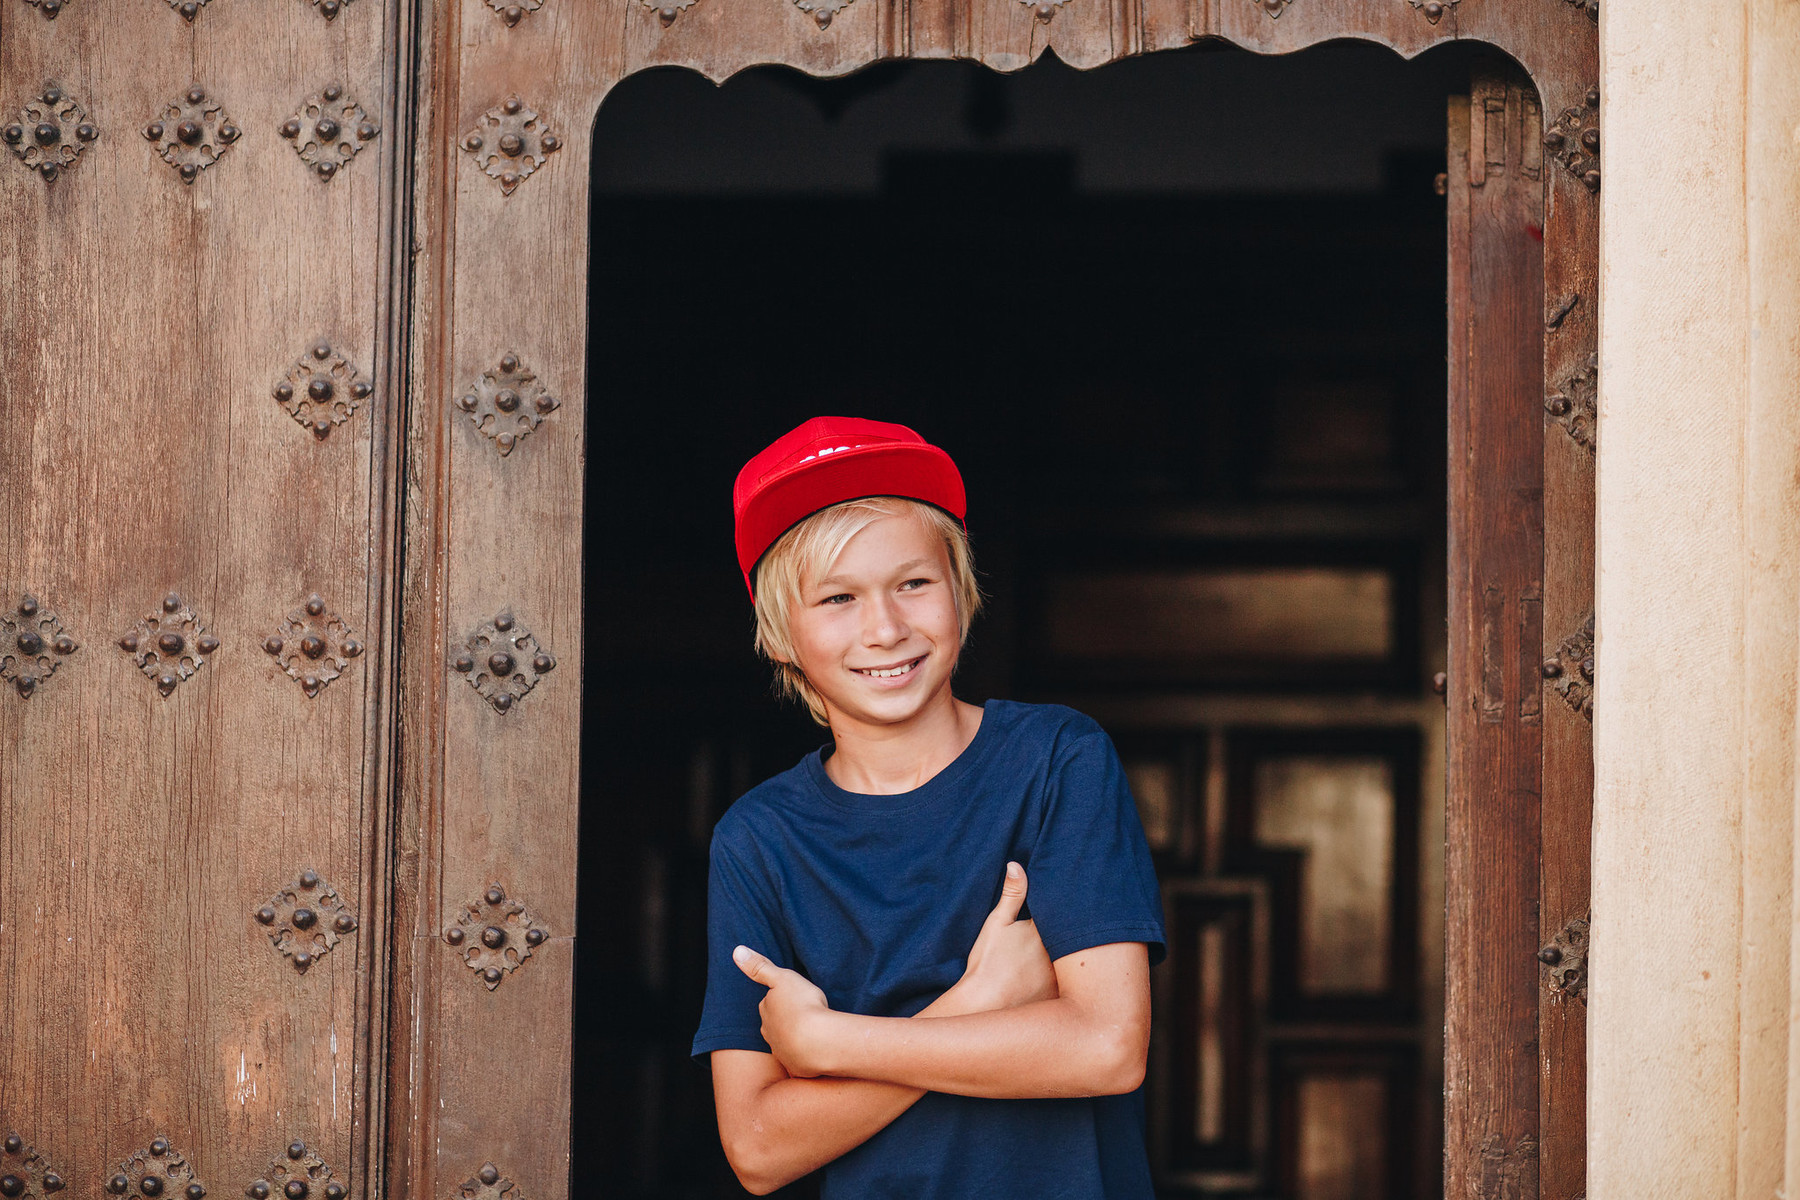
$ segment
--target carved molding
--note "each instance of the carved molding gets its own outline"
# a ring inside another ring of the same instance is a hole
[[[297,422],[323,441],[336,426],[346,423],[372,392],[372,384],[349,359],[322,338],[307,349],[283,379],[274,386],[271,394]]]
[[[1598,193],[1601,186],[1601,138],[1599,126],[1600,91],[1596,84],[1587,91],[1582,105],[1566,108],[1544,136],[1543,143],[1548,153],[1592,193]]]
[[[256,922],[267,929],[269,940],[276,950],[290,958],[295,969],[302,974],[336,946],[339,940],[358,929],[357,919],[332,886],[312,868],[302,869],[296,880],[283,888],[252,914]]]
[[[167,0],[169,7],[175,11],[187,21],[191,23],[195,19],[200,9],[210,0]]]
[[[1589,944],[1589,920],[1586,915],[1569,921],[1553,940],[1538,951],[1537,958],[1544,964],[1549,988],[1567,997],[1586,1003],[1586,979],[1585,962]]]
[[[1431,25],[1437,25],[1445,15],[1456,7],[1460,0],[1408,0],[1409,4],[1416,10],[1420,11]]]
[[[543,0],[485,0],[508,27],[516,26],[526,14],[537,11],[542,5]]]
[[[639,0],[644,6],[655,11],[661,23],[665,28],[673,24],[677,17],[695,4],[698,0]]]
[[[59,14],[64,5],[65,0],[24,0],[28,4],[37,8],[46,19],[54,20]]]
[[[207,1190],[198,1180],[190,1163],[165,1137],[158,1136],[145,1148],[134,1153],[106,1183],[106,1191],[113,1195],[136,1194],[145,1197],[179,1200],[202,1200]]]
[[[1271,19],[1277,19],[1283,14],[1292,0],[1251,0],[1249,1],[1266,12]]]
[[[523,1191],[510,1179],[503,1177],[495,1165],[490,1162],[482,1165],[473,1176],[459,1185],[451,1194],[452,1200],[526,1200]]]
[[[463,648],[452,657],[451,668],[463,676],[498,714],[506,714],[556,666],[556,660],[537,641],[532,633],[520,625],[510,611],[503,610],[468,636]]]
[[[318,1154],[303,1142],[296,1140],[286,1148],[284,1157],[276,1158],[262,1176],[245,1188],[245,1195],[252,1200],[268,1200],[276,1196],[305,1200],[310,1197],[321,1196],[326,1200],[342,1200],[348,1194],[345,1185],[336,1180],[331,1169]]]
[[[151,612],[117,641],[164,697],[169,696],[179,684],[191,678],[220,646],[220,640],[208,633],[197,614],[174,592],[162,600],[159,612]]]
[[[0,613],[0,681],[10,682],[20,697],[28,698],[55,673],[62,660],[79,649],[79,645],[69,636],[55,613],[44,610],[34,596],[26,594],[20,600],[16,610]]]
[[[37,1200],[41,1197],[62,1191],[67,1184],[61,1174],[46,1163],[43,1157],[35,1148],[28,1146],[16,1131],[9,1131],[0,1143],[0,1196],[22,1200]]]
[[[342,85],[333,83],[302,103],[299,111],[280,126],[280,135],[293,143],[297,154],[321,180],[328,181],[361,150],[363,144],[379,135],[379,124],[366,114],[355,98],[346,96]]]
[[[538,430],[546,416],[560,406],[560,402],[550,395],[514,353],[502,354],[497,365],[479,377],[457,401],[459,409],[467,414],[478,431],[494,442],[503,457],[509,455],[519,440]]]
[[[1545,400],[1545,411],[1558,422],[1572,439],[1591,454],[1595,454],[1597,446],[1597,355],[1590,354],[1585,366],[1567,377]]]
[[[500,884],[490,885],[479,900],[465,905],[457,921],[446,927],[442,936],[490,991],[495,990],[507,974],[519,968],[535,949],[548,939],[548,930],[534,919],[522,902],[509,899]]]
[[[192,184],[200,172],[214,164],[242,134],[224,111],[221,104],[196,83],[176,100],[163,105],[157,116],[142,132],[162,161],[174,168],[184,183]]]
[[[99,134],[97,126],[90,122],[81,104],[55,81],[47,81],[41,93],[21,106],[17,120],[0,128],[0,137],[20,160],[48,183],[74,164],[84,150]]]
[[[344,620],[329,609],[322,597],[315,593],[309,596],[301,607],[290,612],[274,633],[265,638],[263,647],[276,661],[281,670],[298,683],[306,696],[311,699],[348,669],[349,663],[363,652],[362,644]]]
[[[538,112],[526,105],[515,93],[483,114],[472,129],[462,137],[461,145],[475,160],[486,174],[497,181],[504,195],[509,195],[527,178],[543,166],[548,156],[560,149],[561,141]]]
[[[1573,710],[1592,722],[1592,688],[1595,669],[1594,616],[1590,613],[1580,630],[1564,639],[1555,655],[1545,659],[1541,667],[1542,676]]]
[[[324,17],[327,22],[334,21],[343,7],[349,4],[353,0],[310,0],[311,5]]]

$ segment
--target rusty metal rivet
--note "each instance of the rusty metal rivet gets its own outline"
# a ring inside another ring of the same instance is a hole
[[[181,122],[176,128],[176,138],[185,144],[192,145],[197,144],[201,139],[203,131],[199,124],[191,120]]]
[[[453,926],[445,930],[443,935],[446,942],[453,946],[460,945],[464,940],[465,935],[463,929]]]
[[[43,642],[41,636],[32,630],[26,630],[19,633],[16,640],[18,648],[23,654],[36,656],[43,651]]]
[[[221,141],[227,143],[235,142],[240,135],[240,130],[234,124],[226,123],[219,128],[219,136]]]
[[[49,146],[58,143],[61,139],[60,127],[54,123],[44,122],[35,126],[33,132],[34,138],[40,145]]]
[[[502,611],[495,616],[494,621],[495,628],[503,633],[509,631],[514,627],[515,620],[510,611]]]
[[[1553,150],[1558,150],[1564,145],[1565,137],[1561,130],[1552,129],[1544,134],[1543,141],[1544,145]]]
[[[326,140],[335,140],[342,129],[336,121],[328,117],[321,117],[315,124],[315,130],[320,137]]]
[[[452,664],[454,669],[460,673],[466,674],[474,669],[474,659],[469,654],[459,654]]]
[[[493,1163],[484,1163],[478,1172],[477,1177],[483,1185],[491,1186],[497,1183],[499,1179],[499,1172]]]
[[[334,926],[339,933],[348,933],[354,931],[357,926],[356,919],[347,913],[338,915],[334,921]]]
[[[372,121],[362,121],[357,128],[357,136],[359,140],[368,140],[378,135],[379,131],[378,125]]]
[[[148,1148],[149,1152],[152,1156],[161,1157],[167,1154],[169,1149],[169,1142],[164,1138],[158,1137],[151,1142]]]
[[[304,1200],[310,1193],[310,1188],[306,1181],[299,1179],[290,1179],[284,1186],[283,1191],[288,1200]]]
[[[121,1173],[109,1178],[107,1185],[108,1190],[115,1194],[124,1194],[129,1188],[129,1178]]]
[[[59,1174],[53,1171],[48,1171],[43,1174],[41,1181],[44,1191],[52,1193],[60,1191],[65,1186],[65,1182]]]
[[[8,1174],[0,1177],[0,1196],[11,1197],[21,1196],[24,1190],[24,1182],[16,1175]]]
[[[322,13],[327,20],[334,19],[338,14],[340,10],[340,0],[322,0],[320,7]]]
[[[281,637],[272,635],[264,640],[263,647],[266,652],[272,655],[279,655],[282,651],[284,647],[284,642]]]
[[[502,389],[495,395],[494,402],[496,407],[505,412],[511,412],[516,410],[520,403],[520,397],[514,389]]]
[[[517,157],[523,152],[524,146],[523,139],[517,134],[508,133],[502,136],[499,143],[500,152],[509,157]]]
[[[27,594],[20,599],[17,611],[22,616],[28,618],[36,616],[39,611],[39,603],[34,596]]]
[[[326,647],[323,638],[309,634],[302,639],[301,644],[302,654],[311,659],[318,659],[324,655]]]
[[[317,402],[327,401],[331,399],[334,391],[333,383],[327,376],[315,376],[309,381],[307,390],[309,398]]]
[[[301,123],[296,119],[288,119],[280,128],[281,136],[288,139],[297,138],[301,131]]]
[[[272,925],[276,919],[277,913],[273,907],[266,905],[256,911],[255,918],[259,923],[266,925]]]
[[[546,133],[540,139],[540,144],[543,150],[547,152],[552,152],[560,148],[560,139],[554,134]]]
[[[98,129],[93,124],[83,122],[76,127],[76,136],[83,141],[93,141],[98,135]]]
[[[181,597],[176,593],[169,593],[163,599],[161,603],[164,611],[172,613],[178,610],[182,605]]]
[[[517,95],[508,97],[502,106],[503,112],[509,115],[517,115],[522,109],[522,101]]]
[[[189,104],[196,105],[202,104],[206,98],[206,94],[203,88],[196,86],[189,89],[186,94],[186,99]]]
[[[135,634],[126,634],[119,639],[117,644],[124,650],[130,653],[136,653],[139,648],[139,640]]]
[[[315,168],[318,175],[322,178],[328,180],[335,175],[338,168],[338,163],[327,160],[318,163]]]
[[[504,903],[506,898],[504,891],[498,884],[490,886],[485,893],[484,898],[489,905],[498,905]]]
[[[356,399],[365,399],[372,393],[372,386],[367,380],[357,380],[352,383],[350,391]]]
[[[558,406],[559,402],[547,394],[540,394],[535,401],[535,405],[539,412],[547,414]]]
[[[514,697],[509,693],[502,693],[493,698],[492,703],[496,710],[503,714],[509,711],[514,702]]]
[[[504,945],[507,939],[505,930],[497,926],[490,925],[483,930],[481,937],[482,944],[489,949],[498,949]]]
[[[298,881],[301,887],[310,890],[318,885],[320,878],[316,870],[309,868],[301,872]]]
[[[178,634],[171,632],[166,632],[159,635],[157,639],[157,645],[159,652],[170,657],[182,654],[185,649],[185,640]]]
[[[146,1175],[139,1181],[139,1189],[142,1194],[149,1197],[161,1196],[163,1188],[163,1182],[160,1177],[153,1175]]]
[[[528,945],[535,947],[542,944],[546,939],[546,934],[543,929],[533,928],[526,932],[525,939]]]
[[[14,1154],[21,1154],[23,1146],[22,1138],[16,1133],[9,1133],[4,1140],[4,1148],[7,1153]]]
[[[41,176],[47,181],[53,181],[60,173],[58,164],[50,162],[46,162],[39,165],[38,170]]]
[[[554,669],[556,664],[554,658],[547,654],[539,654],[533,658],[533,669],[540,674],[544,674]]]
[[[198,1183],[190,1183],[184,1190],[184,1194],[187,1200],[202,1200],[206,1194],[203,1186]]]
[[[269,1186],[265,1182],[258,1180],[246,1189],[246,1195],[253,1200],[268,1200],[270,1193]]]
[[[1599,108],[1600,98],[1600,93],[1597,87],[1588,90],[1585,96],[1585,100],[1587,107],[1594,109]]]
[[[482,972],[482,976],[485,981],[490,984],[497,984],[501,981],[502,973],[500,969],[496,967],[488,967]]]
[[[1541,665],[1541,674],[1544,679],[1554,679],[1562,676],[1562,666],[1557,658],[1546,658]]]
[[[487,665],[494,674],[504,676],[510,676],[514,672],[516,665],[511,655],[504,652],[497,652],[489,656]]]
[[[1563,957],[1561,949],[1553,944],[1542,947],[1537,953],[1537,957],[1541,963],[1554,966],[1559,963]]]
[[[346,1189],[334,1180],[326,1185],[325,1190],[325,1195],[328,1200],[340,1200],[347,1195]]]
[[[304,1157],[306,1153],[306,1146],[304,1142],[296,1140],[290,1143],[286,1150],[288,1157],[293,1160],[297,1160]]]
[[[466,137],[463,144],[466,149],[472,152],[480,151],[483,147],[483,140],[479,135],[472,134]]]
[[[9,124],[0,131],[0,135],[8,144],[17,144],[23,139],[23,127],[17,124]]]
[[[202,654],[210,654],[217,650],[221,644],[219,639],[209,634],[202,634],[196,640],[196,647]]]
[[[1551,415],[1559,417],[1566,416],[1572,409],[1572,402],[1569,397],[1561,394],[1554,394],[1546,399],[1545,408]]]
[[[664,27],[671,26],[678,16],[678,11],[672,7],[665,7],[658,10],[657,16]]]
[[[291,918],[292,924],[297,928],[303,930],[310,929],[316,923],[317,917],[316,913],[309,908],[301,907],[295,910]]]
[[[170,672],[164,672],[156,679],[156,685],[160,693],[165,696],[172,694],[173,690],[179,685],[180,680],[178,675]]]
[[[458,399],[458,405],[464,412],[473,412],[478,405],[479,400],[476,395],[466,394]]]
[[[1583,659],[1580,665],[1580,672],[1585,681],[1593,682],[1595,670],[1595,661],[1593,657],[1588,657]]]
[[[323,91],[323,98],[328,101],[335,101],[342,97],[343,90],[341,84],[334,83],[325,87]]]
[[[57,637],[53,644],[54,651],[60,655],[66,655],[74,652],[78,647],[72,638],[65,634]]]
[[[356,639],[352,638],[344,641],[339,649],[345,658],[354,658],[359,656],[363,649],[362,644]]]

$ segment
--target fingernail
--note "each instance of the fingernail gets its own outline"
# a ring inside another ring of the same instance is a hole
[[[746,961],[751,953],[748,947],[740,945],[733,950],[732,955],[735,962],[742,963]]]
[[[1023,875],[1023,868],[1016,862],[1009,862],[1006,869],[1006,873],[1009,878],[1017,879]]]

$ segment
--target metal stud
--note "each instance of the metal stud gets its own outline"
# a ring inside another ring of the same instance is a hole
[[[503,194],[510,195],[522,181],[543,166],[548,155],[560,148],[560,140],[548,127],[546,121],[515,93],[482,115],[475,128],[464,135],[461,144],[476,160],[485,174],[499,182]]]
[[[487,888],[480,900],[465,905],[457,922],[444,930],[444,940],[458,951],[464,962],[490,990],[497,988],[507,974],[516,969],[547,940],[548,934],[520,901],[508,899],[505,889],[495,882]]]
[[[296,152],[321,180],[329,180],[361,150],[361,143],[379,135],[379,126],[353,97],[346,96],[342,85],[334,83],[304,101],[300,110],[280,126],[282,136],[294,142]]]
[[[120,647],[130,655],[145,675],[154,681],[159,692],[167,698],[180,683],[193,677],[220,645],[219,640],[206,631],[197,614],[185,604],[179,594],[171,593],[162,600],[161,613],[149,613],[117,641]]]
[[[254,911],[255,920],[267,929],[270,943],[290,960],[296,971],[303,974],[322,957],[331,952],[341,938],[357,929],[357,921],[335,889],[310,867],[300,872],[294,883],[280,890],[271,900]]]
[[[226,113],[220,101],[210,96],[205,88],[195,85],[175,100],[164,104],[144,130],[144,135],[163,162],[172,167],[184,183],[192,184],[201,172],[215,163],[240,136],[240,131]]]
[[[299,608],[290,612],[274,633],[264,638],[263,647],[284,673],[297,682],[307,698],[313,698],[348,669],[350,660],[361,655],[362,645],[345,621],[329,609],[322,597],[315,593],[309,596]]]
[[[518,625],[510,610],[501,610],[494,618],[473,632],[451,658],[452,668],[466,677],[471,685],[496,712],[505,715],[523,697],[533,690],[546,672],[539,665],[546,660],[554,668],[554,658],[539,645],[531,632]]]
[[[314,342],[272,389],[272,395],[296,422],[322,440],[336,427],[348,421],[372,392],[372,385],[351,360],[325,340]]]
[[[17,121],[0,129],[0,136],[24,165],[35,171],[48,183],[74,164],[87,145],[98,136],[98,128],[89,122],[82,106],[60,86],[53,81],[47,83],[39,94],[23,104]]]
[[[56,613],[43,611],[35,596],[28,594],[21,597],[15,613],[0,612],[0,681],[10,682],[19,697],[28,698],[57,671],[61,661],[80,647],[65,631]]]

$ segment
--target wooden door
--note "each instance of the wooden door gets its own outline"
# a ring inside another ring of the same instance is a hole
[[[1537,92],[1522,74],[1495,64],[1476,73],[1469,97],[1452,102],[1449,117],[1450,439],[1449,778],[1447,822],[1446,1196],[1476,1199],[1519,1195],[1571,1200],[1585,1193],[1585,971],[1592,774],[1591,739],[1594,388],[1593,242],[1597,235],[1597,92],[1544,121]]]
[[[383,0],[183,3],[31,0],[0,8],[0,329],[0,516],[0,679],[0,1194],[279,1195],[296,1180],[313,1196],[368,1195],[381,1163],[391,765],[396,433],[404,390],[403,344],[395,338],[394,167],[408,152],[403,85],[390,58],[399,7]]]
[[[1593,206],[1587,183],[1596,37],[1584,5],[1493,0],[527,0],[408,5],[389,0],[5,0],[0,15],[0,207],[10,239],[0,266],[0,511],[10,535],[0,543],[0,681],[0,1037],[0,1167],[27,1193],[109,1185],[281,1190],[298,1170],[314,1195],[590,1195],[601,1181],[566,1178],[585,578],[581,494],[588,432],[605,439],[609,407],[632,402],[583,370],[588,284],[605,289],[610,239],[682,236],[675,224],[587,236],[588,127],[610,88],[633,71],[678,64],[717,78],[755,62],[839,75],[885,57],[960,57],[1011,70],[1048,51],[1082,67],[1213,38],[1276,54],[1337,37],[1365,38],[1411,55],[1454,37],[1488,41],[1524,65],[1561,140],[1539,169],[1547,311],[1490,326],[1487,291],[1470,290],[1471,347],[1544,346],[1536,375],[1519,359],[1506,380],[1550,398],[1549,436],[1538,444],[1545,538],[1536,608],[1529,608],[1530,550],[1501,552],[1499,657],[1477,658],[1465,623],[1449,684],[1455,702],[1482,663],[1505,719],[1452,735],[1511,766],[1519,793],[1543,798],[1500,831],[1574,864],[1585,833],[1584,615],[1589,566]],[[1521,1005],[1541,1008],[1530,1073],[1518,1039],[1483,1042],[1470,1018],[1454,1028],[1451,1064],[1482,1084],[1452,1096],[1450,1178],[1469,1195],[1518,1193],[1529,1139],[1560,1196],[1579,1180],[1578,1011],[1543,983],[1570,979],[1584,891],[1577,869],[1531,874],[1524,843],[1484,846],[1511,874],[1464,874],[1472,914],[1497,897],[1538,908],[1450,935],[1470,937],[1465,979],[1501,972],[1510,1031],[1525,1034]],[[676,313],[644,314],[645,333],[686,354],[704,342]],[[1534,641],[1549,682],[1532,726],[1518,674]],[[1504,531],[1483,487],[1460,509],[1480,530]],[[1465,411],[1475,432],[1488,386],[1471,367]],[[1520,987],[1518,948],[1559,958]],[[1470,262],[1493,215],[1470,200]],[[796,213],[796,253],[829,221]]]

